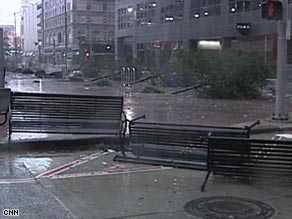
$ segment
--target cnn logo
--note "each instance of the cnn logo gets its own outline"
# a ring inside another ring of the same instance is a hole
[[[19,216],[19,209],[6,209],[4,210],[3,211],[3,216],[7,216],[8,217],[9,216],[14,217]]]

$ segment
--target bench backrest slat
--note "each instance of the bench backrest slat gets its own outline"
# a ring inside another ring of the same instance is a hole
[[[112,120],[121,120],[121,115],[123,108],[123,97],[107,96],[98,96],[76,95],[47,94],[25,93],[14,92],[12,98],[11,112],[13,118],[21,117],[22,118],[30,119],[34,117],[39,118],[71,119],[75,119]]]
[[[288,175],[292,176],[292,142],[287,141],[269,140],[243,139],[221,138],[215,137],[211,137],[208,142],[208,169],[216,174],[240,176],[267,176]]]
[[[61,94],[31,93],[13,92],[11,100],[11,111],[10,128],[9,133],[16,132],[29,132],[73,134],[111,134],[118,135],[121,131],[123,104],[123,96],[95,96],[83,95]]]
[[[211,134],[213,136],[225,136],[225,135],[234,137],[249,138],[249,130],[242,128],[224,127],[208,126],[186,125],[179,125],[162,123],[140,122],[134,122],[130,127],[131,143],[138,144],[136,143],[147,144],[170,145],[193,146],[204,145],[205,149],[207,146],[206,138]]]

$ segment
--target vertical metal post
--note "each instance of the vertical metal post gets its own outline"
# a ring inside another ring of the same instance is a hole
[[[16,30],[17,32],[16,27],[16,11],[14,14],[14,28],[15,36],[14,40],[15,54],[14,52],[15,56],[15,66],[17,70],[18,67],[17,52],[17,34]]]
[[[44,24],[45,16],[45,10],[44,6],[45,8],[44,0],[42,0],[41,7],[42,7],[41,10],[41,20],[42,36],[42,56],[41,63],[44,63],[44,55],[45,39],[45,22]]]
[[[287,48],[286,29],[288,10],[288,1],[284,0],[286,1],[281,2],[283,3],[283,20],[279,20],[278,23],[278,36],[277,43],[278,41],[277,60],[277,70],[276,91],[276,98],[275,113],[273,114],[273,118],[274,120],[283,121],[288,120],[288,116],[286,104],[287,81],[288,77],[287,76]]]
[[[132,21],[133,28],[132,26],[133,30],[133,45],[132,50],[133,56],[132,56],[133,58],[133,62],[137,57],[137,28],[136,30],[137,26],[137,10],[134,5],[133,12],[133,23]]]
[[[64,8],[65,12],[64,15],[65,13],[65,59],[66,73],[68,69],[68,62],[67,64],[68,56],[67,58],[68,53],[67,55],[68,51],[68,35],[67,31],[68,33],[67,14],[67,0],[64,0],[64,4],[65,4]]]
[[[3,46],[4,42],[3,41],[3,30],[4,29],[0,28],[0,89],[3,88],[4,88],[5,78],[4,62],[4,55]]]
[[[53,58],[52,56],[53,60],[53,65],[56,65],[56,43],[54,38],[53,40]]]
[[[264,43],[264,54],[265,64],[267,61],[267,36],[265,36]]]
[[[136,68],[134,67],[132,67],[133,74],[133,78],[132,83],[135,83],[136,79]]]
[[[90,20],[89,27],[90,35],[90,39],[88,40],[90,40],[89,44],[90,48],[89,47],[90,51],[90,56],[88,62],[89,65],[88,66],[90,72],[94,71],[93,70],[93,65],[94,61],[93,56],[94,55],[93,48],[93,24]]]

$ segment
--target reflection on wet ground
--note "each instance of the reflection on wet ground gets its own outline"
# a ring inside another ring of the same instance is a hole
[[[54,169],[62,168],[57,172],[55,173],[60,173],[60,170],[66,170],[66,169],[62,169],[63,167],[68,169],[75,166],[80,165],[88,161],[88,160],[95,159],[102,155],[101,153],[94,151],[86,150],[88,151],[71,151],[73,150],[62,153],[61,151],[54,151],[42,152],[36,153],[27,151],[27,152],[13,152],[2,153],[0,157],[0,184],[4,182],[3,180],[10,181],[9,179],[25,179],[38,178],[43,175],[49,175],[45,173],[49,173]]]
[[[147,121],[190,124],[213,125],[231,125],[246,122],[254,121],[263,118],[268,117],[272,114],[275,102],[267,100],[252,100],[248,101],[232,100],[224,100],[202,99],[197,97],[193,92],[189,92],[179,95],[172,95],[167,93],[161,94],[145,94],[137,92],[143,88],[143,84],[139,84],[127,89],[131,91],[131,95],[124,95],[124,109],[128,119],[132,119],[145,114]],[[8,73],[6,78],[7,84],[5,85],[15,91],[36,92],[61,93],[103,95],[123,95],[125,90],[120,81],[113,81],[113,87],[99,87],[87,81],[75,82],[64,79],[50,78],[42,79],[36,78],[32,75],[25,75],[12,73]],[[40,134],[13,134],[12,140],[38,139],[55,138],[62,138],[64,136]],[[5,142],[8,140],[4,136],[6,127],[0,127],[0,142]],[[67,135],[68,138],[73,138],[73,135]],[[288,107],[292,109],[292,105],[290,103]]]
[[[113,95],[122,95],[122,89],[121,91],[122,86],[119,86],[119,89],[116,89],[116,87],[109,87],[105,89],[104,87],[98,87],[94,85],[90,85],[85,81],[70,81],[69,79],[57,78],[42,78],[44,79],[34,77],[34,75],[26,75],[18,73],[7,73],[6,80],[6,87],[10,88],[12,91],[31,92],[36,92],[41,93],[45,92],[50,93],[78,94]]]
[[[65,79],[38,79],[31,75],[26,75],[7,73],[7,80],[8,82],[6,86],[11,88],[13,91],[42,92],[55,93],[105,95],[124,95],[125,102],[124,107],[127,116],[131,119],[141,115],[146,114],[146,120],[150,120],[154,121],[176,123],[208,124],[223,125],[229,125],[256,120],[262,118],[268,117],[272,114],[274,106],[273,101],[265,100],[252,100],[248,101],[234,100],[225,100],[203,99],[196,97],[195,92],[189,92],[179,95],[172,95],[167,93],[161,94],[145,94],[138,92],[145,85],[141,84],[137,84],[131,88],[126,88],[131,90],[131,95],[125,95],[125,89],[119,81],[113,81],[113,87],[99,87],[93,84],[90,85],[87,81],[76,82]],[[288,107],[292,109],[292,105],[290,103]],[[169,89],[165,88],[165,92]]]
[[[21,164],[26,167],[25,168],[29,170],[29,172],[33,175],[41,173],[48,170],[50,167],[51,169],[52,158],[40,157],[42,158],[28,157],[22,157],[20,158],[16,158],[14,162],[20,164]]]

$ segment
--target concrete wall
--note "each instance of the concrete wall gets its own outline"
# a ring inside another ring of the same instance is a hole
[[[37,8],[37,4],[30,4],[25,8],[23,13],[24,23],[23,35],[24,43],[24,51],[31,52],[29,51],[33,51],[37,52],[38,51],[38,47],[34,44],[37,42],[38,42],[38,35],[37,28],[38,19],[37,17],[38,13]]]

